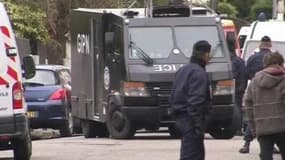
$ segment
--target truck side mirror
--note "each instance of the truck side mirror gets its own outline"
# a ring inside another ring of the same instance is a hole
[[[23,65],[22,67],[24,72],[23,76],[27,79],[29,79],[33,77],[34,77],[35,73],[35,64],[33,58],[31,56],[27,56],[23,58]]]
[[[105,35],[105,45],[108,50],[113,49],[114,41],[114,32],[106,32]]]

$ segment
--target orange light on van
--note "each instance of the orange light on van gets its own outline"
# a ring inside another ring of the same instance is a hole
[[[222,95],[229,95],[234,94],[235,86],[235,80],[220,80],[222,81],[218,81],[214,89],[213,90],[213,96]]]
[[[123,82],[123,89],[122,87],[124,95],[130,97],[143,97],[150,96],[150,94],[146,88],[146,87],[145,83],[139,82]]]

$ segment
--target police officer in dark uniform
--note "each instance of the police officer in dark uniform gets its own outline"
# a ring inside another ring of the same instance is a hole
[[[206,41],[202,40],[195,43],[193,47],[192,55],[189,64],[181,68],[177,71],[173,85],[171,96],[171,108],[172,112],[176,118],[176,126],[181,134],[181,141],[180,160],[205,160],[204,140],[205,118],[210,106],[210,101],[209,82],[205,68],[206,64],[209,62],[210,58],[209,53],[210,55],[211,45]]]
[[[245,90],[247,86],[247,78],[246,73],[245,64],[244,60],[236,55],[236,49],[235,40],[235,36],[233,35],[230,39],[229,37],[231,36],[227,36],[227,42],[229,50],[231,54],[232,68],[233,73],[233,77],[235,80],[235,103],[238,108],[239,108],[241,115],[243,115],[242,112],[242,101]],[[239,133],[237,134],[242,134],[242,130],[241,130],[237,132]],[[242,123],[242,116],[240,120]]]
[[[245,92],[245,90],[247,86],[247,82],[246,69],[244,60],[236,55],[235,46],[235,40],[233,39],[227,39],[228,47],[231,54],[232,66],[233,76],[235,80],[235,101],[241,112],[242,106],[242,99]]]

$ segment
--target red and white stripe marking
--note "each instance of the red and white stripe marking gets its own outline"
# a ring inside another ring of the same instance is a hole
[[[18,73],[17,70],[21,71],[20,70],[17,64],[19,63],[17,58],[15,56],[13,57],[2,57],[8,59],[7,74],[0,75],[0,85],[2,84],[6,85],[10,83],[12,84],[18,81],[18,77],[19,79],[21,73]],[[8,27],[4,26],[0,26],[0,36],[2,36],[3,37],[4,45],[6,49],[12,47],[16,47],[16,43],[14,39],[12,38],[11,33]],[[6,56],[6,53],[5,54]]]

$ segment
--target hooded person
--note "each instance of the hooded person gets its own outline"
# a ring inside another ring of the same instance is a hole
[[[285,127],[284,123],[285,119],[285,70],[283,66],[284,60],[282,55],[277,52],[273,52],[275,53],[270,53],[264,56],[263,65],[264,63],[264,69],[256,73],[255,77],[251,81],[246,92],[244,99],[245,111],[252,134],[256,136],[260,145],[260,156],[261,160],[272,160],[273,149],[275,143],[279,148],[281,153],[282,159],[285,159]]]

